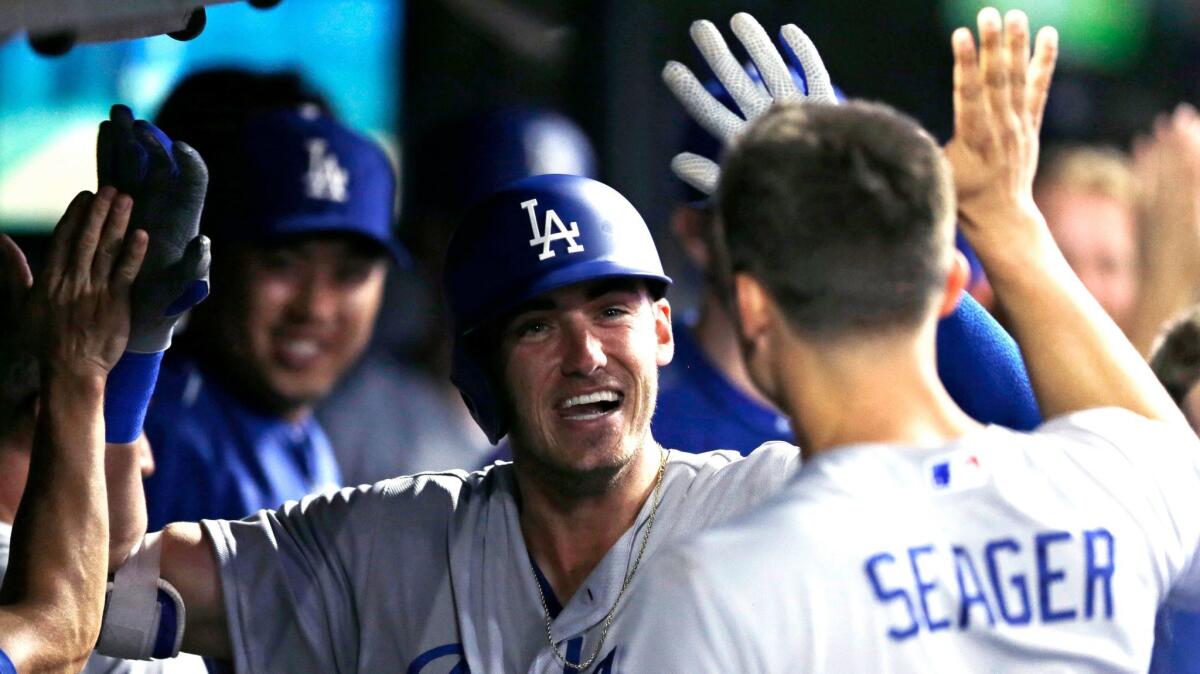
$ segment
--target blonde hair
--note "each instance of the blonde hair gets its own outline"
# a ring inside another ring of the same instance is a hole
[[[1136,185],[1129,156],[1123,152],[1111,147],[1074,145],[1055,148],[1043,153],[1034,186],[1035,192],[1055,187],[1110,197],[1132,208],[1136,202]]]

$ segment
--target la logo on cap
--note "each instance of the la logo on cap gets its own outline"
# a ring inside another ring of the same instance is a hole
[[[569,227],[565,225],[554,209],[547,209],[543,228],[539,229],[536,211],[537,202],[536,198],[521,202],[521,208],[527,211],[531,226],[533,238],[528,242],[531,247],[542,246],[542,251],[539,255],[539,261],[555,257],[556,252],[550,247],[553,242],[563,240],[568,241],[567,254],[583,252],[585,248],[575,240],[580,234],[577,222],[573,221],[569,223]]]
[[[346,202],[348,193],[349,172],[339,164],[337,156],[328,151],[327,141],[322,138],[311,138],[306,143],[309,160],[308,169],[304,177],[305,193],[308,198],[338,202]]]

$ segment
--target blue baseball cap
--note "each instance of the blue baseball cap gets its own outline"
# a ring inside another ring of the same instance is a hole
[[[377,243],[400,263],[408,257],[393,235],[395,179],[391,164],[381,147],[319,111],[314,105],[279,110],[253,117],[243,129],[239,166],[229,166],[228,197],[221,193],[211,194],[209,199],[230,200],[219,205],[220,219],[209,219],[218,237],[256,241],[269,241],[311,234],[350,234]]]

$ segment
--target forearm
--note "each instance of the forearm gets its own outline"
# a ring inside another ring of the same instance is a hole
[[[105,452],[105,476],[107,487],[109,527],[109,555],[108,566],[110,574],[122,565],[130,553],[146,534],[147,516],[141,469],[141,456],[148,451],[146,438],[143,433],[134,443],[120,444],[107,444]]]
[[[41,404],[26,490],[13,525],[11,556],[0,597],[0,604],[18,614],[37,617],[37,636],[52,648],[38,650],[42,657],[53,653],[60,663],[74,662],[91,650],[98,633],[106,581],[108,529],[103,474],[103,424],[101,415],[103,378],[61,370],[43,361]]]
[[[1166,323],[1195,303],[1198,299],[1189,275],[1147,271],[1142,281],[1127,330],[1130,340],[1144,357],[1149,356],[1155,340]],[[1180,266],[1174,266],[1170,268],[1173,273],[1198,261],[1181,261]]]
[[[212,544],[198,523],[173,523],[164,528],[161,577],[173,585],[182,597],[187,616],[182,651],[223,659],[232,657],[220,577]]]
[[[1138,352],[1081,283],[1056,246],[1039,212],[1032,208],[1008,217],[1024,219],[1019,227],[988,226],[982,231],[1021,231],[1026,234],[1021,242],[972,240],[998,299],[1010,318],[1012,331],[1025,357],[1034,390],[1046,418],[1084,409],[1110,406],[1123,407],[1148,417],[1183,423],[1182,416]]]
[[[62,648],[62,643],[56,636],[67,628],[70,617],[46,610],[27,604],[0,606],[0,649],[6,654],[20,674],[76,673],[81,671],[86,662],[89,652],[80,653],[73,659]]]

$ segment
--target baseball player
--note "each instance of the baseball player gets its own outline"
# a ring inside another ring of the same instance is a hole
[[[671,227],[692,263],[701,271],[700,305],[696,316],[676,316],[674,328],[676,347],[673,362],[661,370],[657,412],[651,426],[654,435],[663,445],[688,451],[707,451],[714,448],[735,449],[745,455],[768,440],[796,441],[787,417],[765,399],[749,377],[739,347],[737,332],[714,270],[713,237],[714,200],[689,185],[671,215]],[[957,310],[938,322],[938,372],[947,389],[967,414],[984,423],[995,423],[1021,430],[1033,429],[1041,420],[1016,344],[971,296],[965,293]],[[711,159],[719,156],[723,142],[693,119],[689,122],[682,151]],[[737,104],[719,80],[706,81],[704,88],[728,108]],[[725,47],[706,39],[710,34],[701,21],[692,31],[698,45],[712,53]],[[754,84],[766,94],[759,71],[751,64],[744,67]],[[787,67],[795,88],[803,91],[807,84],[794,67]],[[1007,386],[1004,382],[1020,382],[1020,386]],[[978,334],[995,336],[979,340]]]
[[[511,453],[491,459],[494,449],[470,417],[449,378],[451,330],[439,283],[447,245],[456,225],[471,205],[517,179],[550,172],[596,177],[595,151],[581,128],[569,118],[549,108],[504,107],[447,119],[405,144],[407,186],[400,232],[413,261],[411,267],[389,277],[370,352],[317,409],[317,415],[330,437],[346,484],[364,484],[412,472],[488,466],[497,458],[511,459]],[[403,400],[405,413],[397,414],[395,400]]]
[[[26,290],[33,280],[22,254],[9,237],[0,235],[0,260],[4,264],[5,318],[19,316],[27,330],[37,335],[29,342],[37,348],[40,364],[40,410],[32,436],[27,495],[12,524],[8,568],[0,592],[0,673],[79,670],[94,644],[103,605],[109,534],[104,468],[105,457],[104,390],[109,375],[125,350],[130,330],[130,289],[146,256],[148,238],[143,231],[126,236],[132,201],[111,188],[76,196],[55,229],[46,266],[26,296]]]
[[[155,530],[172,521],[217,517],[235,518],[343,484],[334,453],[312,409],[363,350],[370,337],[389,263],[397,248],[391,232],[394,182],[391,167],[381,148],[328,116],[301,83],[287,76],[218,71],[198,74],[181,84],[160,113],[164,131],[196,144],[207,160],[213,176],[200,225],[221,253],[213,270],[218,291],[191,315],[189,328],[163,364],[157,391],[147,415],[146,429],[159,469],[145,482],[150,525]]]
[[[657,557],[631,587],[629,645],[622,671],[759,672],[872,671],[1146,671],[1156,608],[1170,598],[1195,607],[1200,451],[1177,410],[1133,348],[1069,269],[1031,198],[1040,126],[1058,41],[1051,28],[1040,34],[1031,60],[1026,16],[987,9],[979,14],[980,51],[965,28],[954,33],[956,135],[943,153],[916,123],[884,106],[859,103],[841,108],[784,104],[765,113],[736,141],[721,170],[720,205],[740,328],[755,381],[788,411],[804,439],[805,464],[795,482],[769,504]],[[933,377],[933,320],[964,284],[963,264],[951,253],[956,194],[958,213],[1025,350],[1041,405],[1051,420],[1030,435],[978,425],[954,405]],[[879,303],[860,281],[862,275],[891,277],[904,292]],[[877,397],[883,386],[904,395]],[[812,189],[826,198],[804,199]]]
[[[161,656],[184,650],[233,660],[239,671],[407,671],[427,674],[464,671],[612,672],[630,635],[617,613],[639,568],[668,542],[742,511],[779,489],[798,468],[798,449],[771,442],[744,459],[732,451],[692,454],[663,449],[649,433],[659,367],[671,361],[673,342],[666,278],[645,223],[626,199],[600,182],[579,176],[545,175],[517,181],[471,209],[449,245],[444,283],[455,327],[453,378],[478,424],[493,442],[509,437],[516,460],[476,472],[425,473],[306,498],[240,521],[178,522],[147,536],[138,552],[117,571],[99,643],[101,652],[127,657]]]

